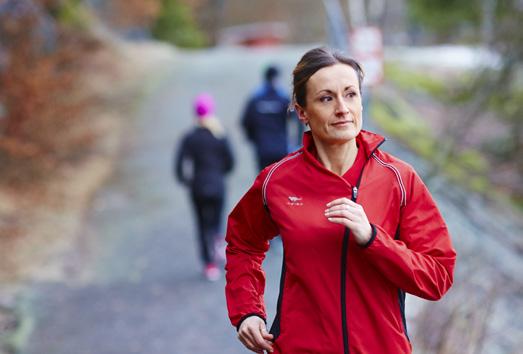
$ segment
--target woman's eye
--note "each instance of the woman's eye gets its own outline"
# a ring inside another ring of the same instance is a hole
[[[332,100],[332,97],[328,96],[323,96],[321,97],[320,98],[320,102],[328,102]]]
[[[357,96],[357,93],[352,91],[351,91],[347,93],[346,96],[347,97],[353,98]]]

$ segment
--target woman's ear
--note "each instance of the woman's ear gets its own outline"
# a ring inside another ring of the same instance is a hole
[[[307,125],[309,120],[306,112],[300,105],[296,103],[295,106],[295,110],[298,116],[299,120],[303,123]]]

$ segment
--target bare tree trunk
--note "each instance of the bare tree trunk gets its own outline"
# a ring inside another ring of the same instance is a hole
[[[211,22],[210,26],[211,32],[209,35],[212,45],[216,45],[217,41],[217,36],[222,25],[224,14],[225,4],[225,0],[215,0],[210,2],[212,7],[212,12],[213,16],[210,17]]]
[[[348,4],[350,23],[351,27],[355,27],[362,26],[367,24],[367,18],[365,8],[365,0],[347,0]]]
[[[348,50],[348,38],[347,36],[348,32],[347,23],[343,13],[341,5],[339,0],[322,0],[326,11],[329,40],[330,45],[341,50],[346,51]]]
[[[494,35],[494,23],[495,11],[497,3],[497,0],[482,0],[482,21],[481,26],[482,40],[484,44],[488,47],[493,43]]]
[[[384,22],[384,16],[386,12],[386,1],[384,0],[368,0],[368,22],[374,24],[378,25]]]

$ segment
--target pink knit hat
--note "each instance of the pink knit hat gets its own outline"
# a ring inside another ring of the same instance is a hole
[[[195,113],[199,119],[202,119],[214,113],[214,100],[213,98],[210,94],[204,93],[198,95],[194,101],[194,109]]]

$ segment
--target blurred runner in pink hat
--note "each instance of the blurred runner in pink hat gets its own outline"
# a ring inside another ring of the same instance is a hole
[[[233,168],[234,158],[223,128],[215,114],[215,103],[213,97],[207,93],[201,93],[195,99],[193,105],[196,121],[196,125],[192,130],[185,134],[179,147],[175,163],[175,172],[178,180],[189,188],[192,203],[198,227],[198,236],[201,260],[204,267],[203,271],[206,278],[211,281],[219,280],[221,273],[218,263],[224,259],[224,242],[221,227],[222,216],[225,193],[225,177]]]

